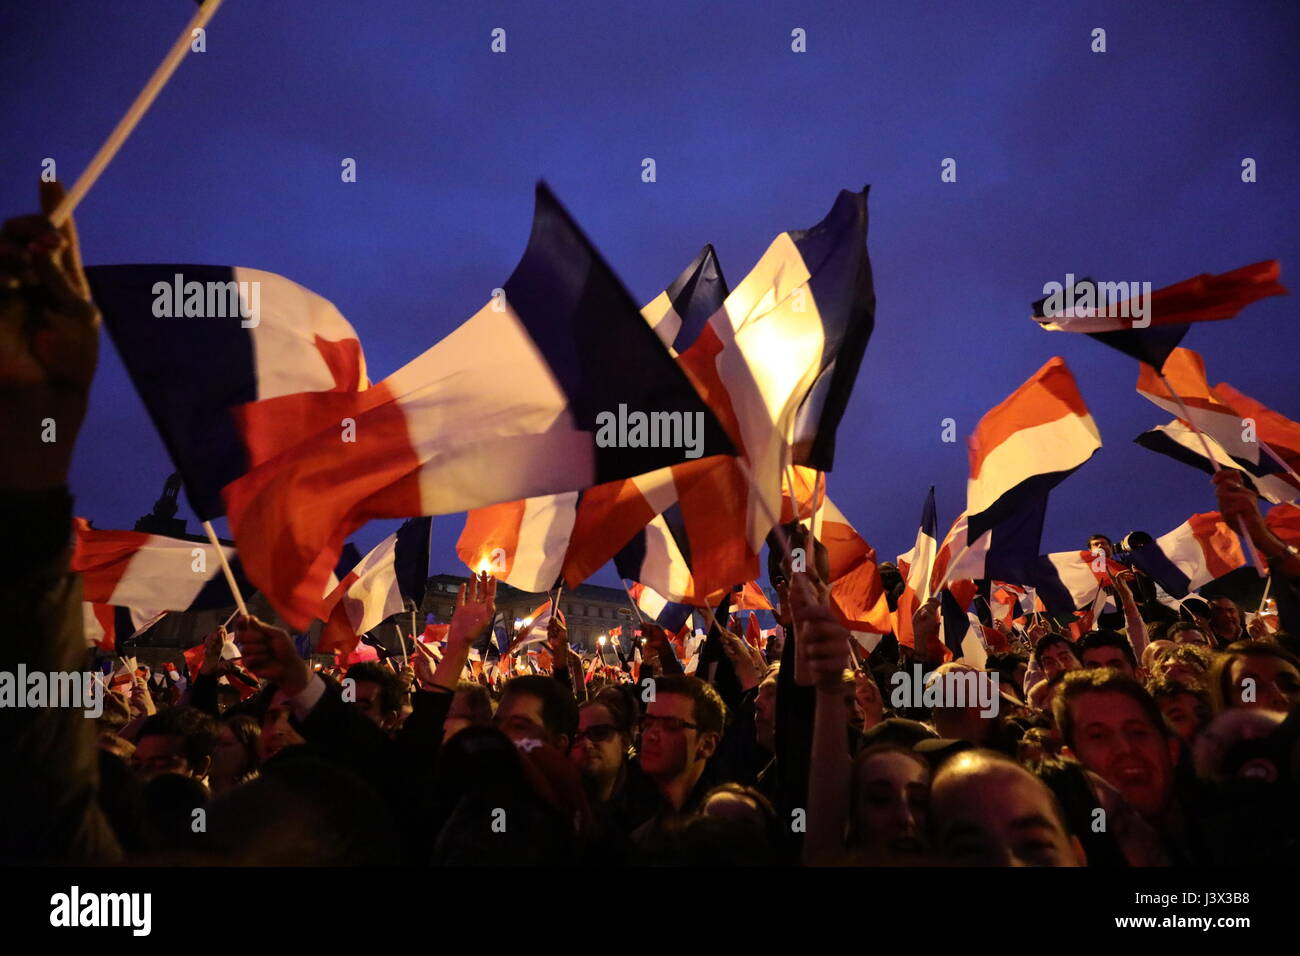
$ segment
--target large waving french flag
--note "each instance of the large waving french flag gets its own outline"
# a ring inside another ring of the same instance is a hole
[[[1254,472],[1261,470],[1261,452],[1257,435],[1251,435],[1244,426],[1242,413],[1221,399],[1208,384],[1202,357],[1193,350],[1179,348],[1172,351],[1163,369],[1164,381],[1148,363],[1141,364],[1136,388],[1138,393],[1165,411],[1181,418],[1183,410],[1166,386],[1165,381],[1177,392],[1196,426],[1212,438],[1234,459]],[[1270,470],[1265,459],[1264,472]],[[1273,466],[1271,470],[1281,470],[1280,466]]]
[[[1244,565],[1246,561],[1238,535],[1222,518],[1219,512],[1208,512],[1194,515],[1177,528],[1132,552],[1134,564],[1151,577],[1171,596],[1178,598]]]
[[[1254,399],[1224,381],[1213,387],[1214,394],[1240,413],[1254,422],[1257,438],[1265,455],[1286,470],[1285,480],[1300,487],[1300,481],[1296,477],[1300,472],[1300,424]],[[1280,464],[1266,453],[1270,452],[1281,460]]]
[[[1033,587],[1037,596],[1051,614],[1060,617],[1070,616],[1078,609],[1088,608],[1098,601],[1101,588],[1111,586],[1112,575],[1122,568],[1116,562],[1087,550],[1050,553],[1042,556],[1026,570],[1018,584]]]
[[[1199,437],[1181,420],[1175,419],[1165,425],[1155,427],[1133,439],[1141,446],[1207,473],[1213,473],[1216,469],[1209,459],[1205,457],[1204,449],[1208,445],[1217,467],[1238,471],[1245,485],[1270,502],[1274,504],[1296,500],[1300,495],[1300,482],[1285,473],[1277,473],[1276,464],[1263,455],[1258,464],[1242,461],[1231,456],[1215,438],[1203,431]]]
[[[771,527],[765,516],[780,507],[783,467],[789,459],[827,471],[833,462],[834,434],[846,406],[874,321],[874,292],[867,249],[866,189],[860,193],[842,192],[825,220],[810,229],[780,233],[748,276],[730,293],[710,247],[643,313],[648,324],[677,353],[679,363],[718,416],[755,475],[766,509],[736,462],[730,458],[691,461],[584,492],[578,502],[562,571],[566,584],[578,584],[621,550],[619,573],[679,602],[711,603],[736,582],[757,576],[759,551]],[[567,522],[566,511],[543,506],[536,513]],[[532,538],[544,540],[551,529]]]
[[[159,611],[205,610],[233,606],[235,601],[224,576],[214,547],[209,542],[197,542],[133,531],[95,529],[83,518],[74,521],[74,549],[70,569],[81,575],[84,600],[90,603]],[[222,547],[244,594],[252,593],[233,548]]]
[[[376,385],[360,393],[318,393],[256,403],[240,410],[245,439],[271,429],[286,404],[300,407],[296,420],[312,420],[318,428],[310,437],[282,450],[224,490],[229,518],[249,575],[292,627],[305,626],[344,538],[369,519],[450,513],[518,499],[575,490],[655,470],[685,458],[682,447],[649,447],[627,440],[602,447],[596,440],[601,418],[627,410],[700,423],[702,457],[734,454],[735,447],[716,418],[644,319],[619,280],[544,184],[538,186],[532,235],[520,262],[497,296],[449,336]],[[610,374],[617,368],[636,368],[635,375]]]
[[[1233,317],[1249,304],[1270,296],[1286,294],[1287,290],[1278,282],[1280,267],[1276,260],[1267,260],[1218,275],[1204,273],[1152,292],[1149,298],[1147,315],[1137,318],[1134,300],[1112,301],[1107,289],[1090,279],[1084,279],[1073,285],[1073,301],[1088,303],[1080,307],[1054,308],[1050,296],[1032,304],[1032,318],[1046,330],[1082,333],[1159,369],[1179,344],[1193,322],[1221,320]]]
[[[256,464],[230,412],[243,404],[301,392],[358,391],[367,385],[365,361],[358,335],[330,301],[280,275],[241,267],[181,264],[96,266],[86,270],[94,299],[131,378],[183,480],[191,506],[202,521],[225,514],[220,490]],[[273,424],[277,442],[294,438],[300,424],[282,416]]]
[[[752,486],[736,459],[678,464],[667,474],[637,476],[617,496],[617,505],[641,516],[648,509],[664,519],[644,524],[644,535],[658,540],[630,546],[644,553],[639,570],[620,571],[676,601],[711,604],[734,583],[757,577],[758,556],[782,501],[784,472],[787,462],[829,472],[833,462],[835,432],[844,412],[874,321],[875,296],[867,247],[867,189],[857,193],[842,191],[827,216],[813,228],[779,234],[754,268],[728,296],[679,360],[735,440],[756,483]],[[678,562],[669,561],[675,548],[691,571],[686,590]]]
[[[1004,401],[984,415],[969,440],[970,470],[967,486],[967,505],[938,549],[931,577],[931,594],[950,581],[990,578],[1024,583],[1027,568],[1036,562],[1049,491],[1084,464],[1101,446],[1100,435],[1064,359],[1053,357]]]
[[[352,653],[361,637],[388,618],[422,602],[428,577],[431,518],[419,518],[406,521],[396,532],[385,538],[342,578],[333,593],[324,600],[330,614],[321,633],[317,648],[322,653],[334,651],[346,656]]]
[[[612,558],[616,552],[655,517],[655,507],[634,482],[615,482],[588,489],[507,502],[470,510],[456,548],[460,560],[477,573],[487,570],[503,582],[527,592],[551,591],[561,580],[570,588],[578,585]],[[664,291],[641,310],[642,315],[674,357],[696,339],[706,323],[724,301],[728,290],[713,248],[707,245],[690,265]],[[663,508],[672,505],[671,469],[663,468],[647,477],[646,488],[659,489]]]

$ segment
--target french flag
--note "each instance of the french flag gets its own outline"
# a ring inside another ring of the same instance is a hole
[[[1287,290],[1279,284],[1280,266],[1276,259],[1252,264],[1221,275],[1202,274],[1150,293],[1149,312],[1140,320],[1150,325],[1137,327],[1133,300],[1109,303],[1107,292],[1092,279],[1083,279],[1071,288],[1072,301],[1087,303],[1082,307],[1054,308],[1050,295],[1033,303],[1032,318],[1046,330],[1082,333],[1159,369],[1181,341],[1192,322],[1221,320],[1234,317],[1249,304],[1270,296],[1286,294]]]
[[[220,561],[211,543],[190,541],[133,531],[94,529],[86,519],[78,518],[74,522],[74,549],[70,569],[82,576],[83,600],[90,603],[150,610],[147,616],[160,611],[206,610],[233,606],[235,602],[221,569]],[[222,547],[240,586],[252,590],[244,579],[234,549]]]
[[[1112,584],[1112,575],[1122,569],[1122,565],[1091,551],[1082,550],[1053,553],[1041,556],[1031,567],[1022,583],[1033,587],[1036,594],[1050,613],[1059,617],[1067,617],[1079,609],[1090,607],[1099,601],[1102,589]]]
[[[650,588],[638,582],[624,581],[630,597],[643,617],[659,625],[671,633],[675,633],[681,629],[694,610],[691,605],[669,601]]]
[[[643,318],[621,283],[545,185],[538,186],[532,234],[520,262],[497,296],[449,336],[376,385],[362,392],[300,395],[293,398],[320,430],[271,458],[224,490],[229,516],[247,571],[291,626],[303,627],[345,537],[370,519],[464,511],[500,502],[574,490],[656,470],[684,458],[683,448],[646,447],[627,441],[597,444],[609,417],[625,411],[672,416],[699,426],[701,458],[736,451],[719,422]],[[240,409],[246,439],[271,427],[284,402],[273,400]],[[341,439],[339,422],[347,421],[353,441]],[[615,368],[636,368],[635,375],[610,374]]]
[[[367,386],[365,359],[355,330],[329,301],[281,275],[242,267],[180,264],[99,266],[86,269],[92,295],[133,382],[183,480],[191,506],[200,520],[210,520],[226,513],[220,490],[257,464],[256,452],[248,447],[231,412],[243,404],[304,392],[356,392]],[[284,415],[269,423],[272,432],[257,444],[264,452],[295,436],[301,424]]]
[[[983,669],[987,661],[988,649],[986,634],[992,628],[986,628],[975,615],[964,608],[949,589],[945,588],[940,591],[940,638],[952,660],[960,660],[978,669]]]
[[[1246,564],[1238,535],[1222,518],[1219,512],[1207,512],[1194,515],[1176,529],[1132,551],[1134,564],[1158,583],[1163,590],[1173,597],[1180,598],[1208,583]]]
[[[1221,382],[1214,387],[1213,392],[1222,400],[1246,417],[1251,418],[1255,422],[1256,435],[1263,451],[1271,451],[1283,462],[1282,467],[1287,469],[1286,481],[1300,485],[1297,475],[1300,471],[1300,424],[1273,410],[1236,389],[1228,383]]]
[[[553,614],[557,615],[560,622],[565,624],[565,616],[562,610],[556,609],[553,601],[549,600],[540,605],[525,619],[522,628],[518,630],[513,640],[508,644],[506,653],[510,654],[519,648],[548,639],[548,630]]]
[[[1293,504],[1285,504],[1272,508],[1265,516],[1265,523],[1269,530],[1285,543],[1300,547],[1300,508]]]
[[[632,482],[617,482],[581,490],[502,503],[470,510],[456,548],[459,558],[474,572],[488,571],[504,583],[528,592],[550,591],[560,582],[573,588],[593,574],[656,515],[654,509]],[[674,357],[693,342],[709,318],[719,309],[727,294],[726,284],[712,246],[708,246],[663,292],[642,309],[640,313]],[[654,480],[667,491],[671,471],[661,468]],[[664,506],[671,504],[671,496],[663,497]]]
[[[124,635],[122,641],[128,641],[142,634],[164,617],[167,611],[153,612],[141,611],[125,607],[91,602],[83,602],[83,626],[87,646],[97,648],[104,653],[112,653],[116,650],[118,634]]]
[[[428,575],[431,518],[410,519],[370,551],[352,571],[345,575],[323,605],[329,609],[329,616],[322,630],[317,649],[320,653],[337,652],[346,656],[354,650],[360,637],[390,617],[407,610],[410,602],[417,606],[423,601]]]
[[[897,566],[904,583],[904,588],[897,601],[896,611],[892,613],[892,629],[900,643],[910,647],[914,646],[912,619],[915,613],[931,596],[930,581],[938,549],[937,528],[937,517],[934,486],[930,486],[924,503],[918,532],[912,550],[897,557]]]
[[[797,514],[802,525],[811,531],[815,527],[818,541],[827,549],[831,603],[839,618],[869,651],[877,643],[868,636],[888,633],[892,628],[887,599],[879,572],[876,552],[825,492],[826,480],[817,478],[817,472],[802,466],[793,468],[794,489],[787,479],[781,517],[783,521],[794,520]]]
[[[990,578],[1022,582],[1027,568],[1036,563],[1049,491],[1084,464],[1101,446],[1100,435],[1064,359],[1053,357],[1004,401],[984,415],[969,440],[970,470],[967,486],[967,505],[938,549],[931,577],[931,593],[949,582]]]
[[[1268,501],[1275,504],[1294,500],[1300,496],[1300,483],[1289,475],[1276,473],[1275,464],[1262,455],[1258,465],[1236,459],[1210,434],[1201,432],[1218,468],[1235,469],[1241,476],[1243,483]],[[1150,429],[1133,439],[1138,445],[1207,473],[1215,472],[1213,464],[1205,456],[1201,438],[1178,418],[1167,424]]]
[[[875,296],[867,247],[867,190],[857,193],[842,190],[828,215],[812,229],[780,233],[751,272],[728,296],[679,360],[735,440],[757,485],[751,485],[736,459],[679,464],[665,474],[637,476],[613,497],[617,508],[629,508],[639,518],[648,510],[664,520],[643,523],[645,541],[635,541],[620,573],[650,586],[672,600],[710,604],[736,582],[757,577],[759,554],[782,500],[784,469],[788,462],[827,472],[833,465],[834,439],[874,324]]]
[[[674,357],[687,350],[695,341],[728,295],[728,288],[714,249],[711,244],[706,244],[694,261],[658,296],[643,308],[642,313],[653,330]]]
[[[1251,472],[1265,474],[1282,469],[1265,458],[1262,462],[1258,435],[1249,435],[1244,426],[1242,413],[1221,399],[1208,384],[1202,357],[1192,350],[1179,348],[1171,352],[1163,371],[1165,378],[1183,400],[1194,423],[1200,430],[1215,440],[1232,459]],[[1181,418],[1182,410],[1154,369],[1149,364],[1142,363],[1136,387],[1138,393],[1165,411]]]

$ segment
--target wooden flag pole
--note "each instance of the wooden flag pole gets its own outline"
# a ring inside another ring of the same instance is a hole
[[[1157,374],[1163,384],[1180,408],[1184,419],[1200,441],[1205,455],[1215,474],[1222,470],[1215,458],[1205,435],[1193,419],[1183,400],[1161,370],[1157,369]],[[1243,519],[1238,518],[1237,526],[1255,569],[1260,576],[1268,576],[1264,563],[1246,527]]]
[[[67,221],[75,208],[92,187],[138,124],[190,49],[194,30],[204,28],[221,5],[222,0],[206,0],[200,6],[139,94],[50,217],[54,227],[59,228]]]
[[[250,616],[242,595],[226,557],[222,546],[210,521],[203,521],[202,525],[211,543],[215,549],[224,575],[234,597],[239,613],[245,616]]]

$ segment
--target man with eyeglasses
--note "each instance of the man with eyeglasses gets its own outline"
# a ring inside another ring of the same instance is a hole
[[[660,796],[660,811],[634,833],[634,841],[643,846],[654,840],[671,821],[691,813],[709,788],[710,781],[705,778],[706,766],[716,750],[725,725],[725,704],[712,686],[694,677],[668,675],[655,678],[653,698],[647,702],[646,711],[640,722],[641,738],[639,754],[641,768],[654,784]]]

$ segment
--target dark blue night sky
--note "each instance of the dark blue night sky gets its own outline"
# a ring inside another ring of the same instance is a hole
[[[1133,445],[1137,433],[1169,419],[1134,392],[1137,364],[1086,338],[1043,332],[1028,319],[1029,303],[1067,272],[1163,284],[1277,257],[1293,295],[1255,303],[1236,320],[1195,326],[1183,344],[1204,353],[1212,382],[1224,380],[1294,418],[1300,418],[1300,184],[1300,6],[1293,2],[893,3],[444,3],[415,0],[336,2],[227,0],[209,30],[207,53],[190,57],[77,214],[87,264],[164,261],[242,265],[280,272],[333,300],[361,334],[373,379],[389,373],[471,316],[511,272],[528,239],[534,182],[545,177],[642,303],[652,298],[710,241],[734,286],[778,232],[819,221],[841,188],[872,184],[870,246],[878,295],[876,327],[840,437],[830,494],[885,559],[910,547],[927,485],[936,484],[941,533],[964,504],[966,446],[940,443],[940,420],[952,416],[963,439],[979,417],[1055,353],[1065,356],[1099,425],[1105,448],[1052,495],[1043,545],[1049,551],[1084,546],[1089,532],[1165,531],[1215,505],[1207,477]],[[31,211],[42,159],[53,157],[66,184],[74,180],[194,10],[187,0],[113,2],[8,0],[0,6],[1,215]],[[150,507],[171,467],[113,348],[106,342],[72,477],[78,512],[104,528],[128,527]],[[434,519],[433,570],[453,570],[460,515]],[[363,551],[397,524],[383,521],[361,532]],[[1108,53],[1090,52],[1092,28],[1106,28]],[[358,182],[340,182],[342,158],[357,159]],[[1240,181],[1242,158],[1258,161],[1258,183]],[[490,32],[507,30],[507,54],[490,53]],[[957,159],[957,183],[940,183],[940,162]],[[656,159],[658,182],[641,182],[642,158]],[[807,53],[790,51],[793,28],[807,30]]]

